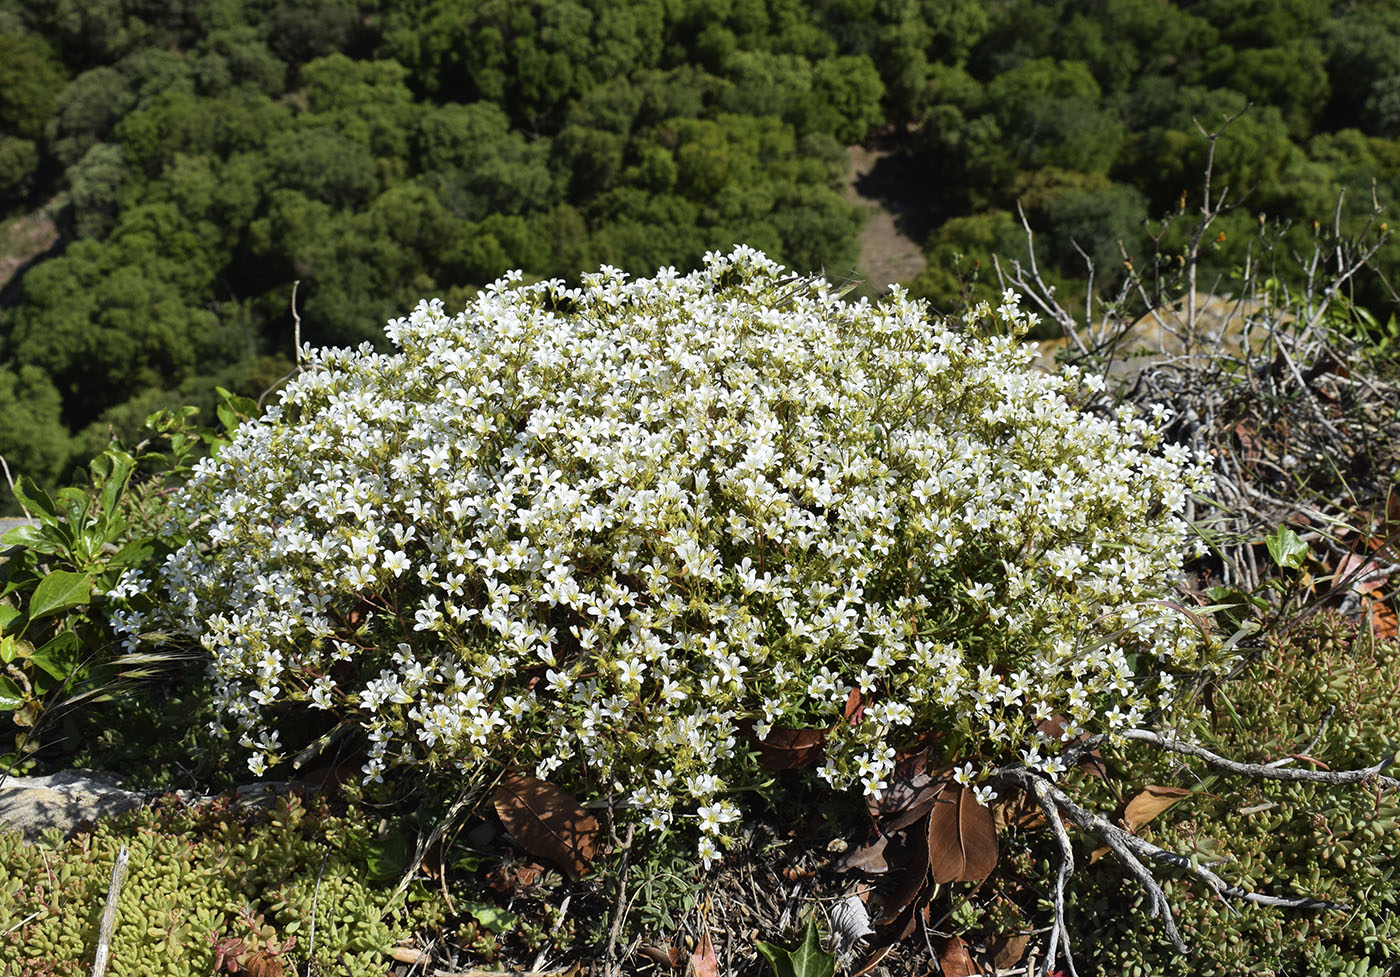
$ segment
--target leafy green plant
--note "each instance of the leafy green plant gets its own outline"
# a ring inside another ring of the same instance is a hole
[[[802,942],[797,948],[790,950],[762,941],[756,942],[756,947],[771,966],[775,977],[834,977],[836,959],[835,955],[823,949],[815,917],[809,917]]]
[[[16,527],[0,539],[0,627],[0,709],[15,730],[15,750],[0,759],[0,772],[22,768],[44,743],[41,727],[46,717],[109,699],[116,683],[147,679],[160,673],[160,666],[189,656],[168,646],[136,649],[133,642],[123,645],[112,632],[112,621],[149,606],[132,584],[150,574],[180,542],[179,533],[169,532],[166,496],[191,473],[193,457],[207,450],[217,451],[236,427],[258,411],[254,402],[220,389],[222,432],[195,429],[192,409],[156,413],[147,420],[153,436],[131,452],[114,443],[89,463],[85,483],[65,486],[52,495],[22,477],[13,488],[16,498],[38,523]]]

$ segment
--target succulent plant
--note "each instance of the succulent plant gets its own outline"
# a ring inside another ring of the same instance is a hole
[[[332,814],[325,802],[288,795],[267,810],[240,808],[226,799],[189,808],[178,803],[146,809],[100,823],[94,831],[66,841],[51,831],[37,844],[25,844],[17,832],[0,833],[0,960],[21,961],[17,977],[80,973],[90,964],[113,865],[120,845],[128,846],[130,867],[120,897],[108,971],[110,977],[145,975],[204,977],[215,971],[219,948],[228,956],[289,947],[283,958],[302,972],[311,943],[309,930],[315,903],[314,961],[322,973],[383,977],[389,948],[402,937],[443,924],[443,911],[437,898],[389,900],[390,885],[367,880],[361,843],[373,830],[359,813]]]
[[[1217,873],[1246,889],[1284,896],[1305,895],[1350,906],[1349,912],[1286,910],[1237,902],[1228,908],[1195,880],[1157,867],[1192,955],[1180,957],[1162,937],[1160,924],[1149,919],[1142,891],[1111,858],[1079,858],[1069,910],[1081,972],[1121,975],[1355,974],[1382,977],[1400,960],[1400,923],[1396,916],[1395,866],[1400,863],[1400,797],[1371,787],[1247,781],[1205,773],[1143,747],[1131,752],[1130,786],[1151,783],[1195,787],[1196,791],[1141,830],[1157,845],[1209,862]],[[1398,735],[1392,706],[1400,689],[1400,660],[1395,643],[1381,643],[1333,615],[1320,615],[1282,638],[1270,640],[1267,652],[1218,692],[1212,738],[1217,751],[1242,761],[1265,762],[1302,752],[1333,769],[1367,766],[1396,749]]]

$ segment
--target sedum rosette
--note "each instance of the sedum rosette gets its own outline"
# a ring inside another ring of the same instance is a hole
[[[824,279],[793,277],[752,249],[740,248],[683,277],[670,268],[638,281],[606,266],[582,284],[497,282],[456,317],[430,302],[386,327],[397,352],[306,348],[303,370],[264,417],[243,427],[217,458],[201,464],[179,501],[191,539],[162,570],[164,620],[127,619],[132,634],[157,626],[196,639],[210,654],[222,727],[242,740],[257,774],[283,757],[277,722],[286,709],[324,710],[362,723],[370,742],[366,776],[406,763],[464,771],[515,765],[592,795],[623,793],[654,828],[696,811],[706,863],[736,810],[724,794],[755,774],[752,739],[777,728],[830,728],[820,775],[837,788],[883,789],[898,746],[936,730],[951,762],[1027,760],[1055,773],[1061,744],[1085,730],[1113,732],[1172,702],[1174,676],[1200,666],[1200,635],[1158,601],[1175,581],[1188,547],[1183,505],[1207,470],[1159,435],[1163,417],[1097,416],[1076,408],[1082,378],[1036,371],[1019,336],[1030,322],[1011,295],[956,322],[939,322],[899,291],[879,304],[844,301]],[[1047,740],[1035,726],[1055,714],[1069,719],[1062,740]]]

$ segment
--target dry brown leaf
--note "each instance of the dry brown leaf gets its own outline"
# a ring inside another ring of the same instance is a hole
[[[700,943],[690,957],[689,966],[687,977],[718,977],[719,973],[717,955],[708,932],[701,935]]]
[[[965,942],[959,936],[953,936],[946,941],[939,955],[939,965],[944,977],[971,977],[984,973],[974,960]]]
[[[927,885],[928,875],[928,850],[927,831],[917,830],[909,833],[909,840],[912,849],[909,860],[900,874],[894,889],[886,899],[883,907],[873,921],[876,926],[886,926],[899,920],[909,906],[916,904]]]
[[[947,783],[941,798],[952,802],[936,804],[930,813],[928,834],[929,864],[935,882],[942,884],[958,881],[980,881],[990,875],[998,859],[996,824],[990,809],[978,802],[973,791],[959,784]]]
[[[556,786],[530,776],[516,775],[501,782],[493,798],[495,810],[506,828],[519,844],[530,853],[553,861],[572,879],[576,880],[583,875],[597,853],[600,833],[598,822],[581,808],[574,797]]]
[[[280,955],[260,950],[251,954],[243,965],[243,970],[251,977],[284,977],[285,969]]]
[[[873,842],[851,851],[841,858],[837,864],[838,870],[843,872],[858,871],[870,874],[885,874],[891,869],[885,855],[889,839],[885,836],[880,836]]]
[[[1393,608],[1386,602],[1371,594],[1367,594],[1362,597],[1362,603],[1366,611],[1366,618],[1375,637],[1384,640],[1394,639],[1400,636],[1400,619]]]
[[[1146,785],[1143,790],[1128,801],[1124,808],[1123,819],[1130,831],[1135,831],[1148,823],[1177,802],[1193,792],[1188,789],[1158,785]]]
[[[1024,957],[1031,938],[1030,933],[1010,933],[995,937],[988,941],[986,949],[997,971],[1009,970],[1018,966]]]
[[[760,740],[753,732],[753,721],[747,720],[739,725],[757,752],[760,766],[772,770],[787,770],[815,765],[822,759],[827,729],[794,729],[776,726],[771,728],[766,738]]]

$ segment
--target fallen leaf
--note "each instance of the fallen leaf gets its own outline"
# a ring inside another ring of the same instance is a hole
[[[1366,610],[1366,618],[1375,637],[1384,640],[1394,639],[1400,636],[1400,620],[1395,611],[1389,604],[1373,595],[1369,594],[1362,597],[1362,605]]]
[[[767,737],[760,739],[753,733],[753,721],[746,720],[738,724],[756,750],[760,766],[772,770],[789,770],[814,765],[819,762],[823,754],[827,729],[795,729],[776,726],[770,729]]]
[[[958,881],[979,881],[989,876],[994,868],[998,859],[996,826],[991,810],[978,802],[973,791],[959,784],[949,783],[944,786],[943,798],[952,802],[937,804],[930,813],[928,834],[929,864],[935,882],[942,884]]]
[[[835,944],[834,950],[838,956],[845,956],[861,939],[874,933],[870,925],[870,917],[865,905],[857,894],[851,894],[841,901],[833,905],[829,915]]]
[[[883,874],[889,872],[890,866],[885,856],[889,839],[882,835],[873,842],[851,851],[838,861],[837,866],[838,870],[843,872],[858,871],[870,874]]]
[[[986,949],[997,971],[1009,970],[1018,966],[1024,957],[1031,938],[1030,933],[1011,933],[998,936],[988,941]]]
[[[1148,823],[1177,802],[1193,792],[1188,789],[1157,785],[1149,785],[1125,804],[1123,818],[1130,831],[1135,831]]]
[[[576,880],[584,874],[598,850],[599,826],[595,818],[583,811],[574,797],[556,786],[533,777],[518,775],[503,780],[493,798],[494,807],[503,824],[520,845],[532,854],[554,861],[572,879]]]
[[[717,955],[708,932],[704,932],[696,949],[691,955],[687,973],[688,977],[718,977],[719,973]]]
[[[939,956],[939,965],[944,977],[970,977],[983,973],[974,960],[964,941],[959,936],[953,936],[946,941]]]
[[[865,708],[865,699],[859,687],[853,687],[848,695],[847,702],[843,711],[843,719],[853,727],[858,726],[863,721]]]
[[[926,829],[909,832],[909,840],[911,844],[911,855],[893,890],[884,902],[883,910],[875,920],[876,925],[885,926],[897,921],[909,906],[915,903],[926,888],[928,876],[928,835]]]
[[[285,970],[280,955],[275,955],[266,951],[257,951],[249,956],[243,967],[249,977],[283,977]]]

